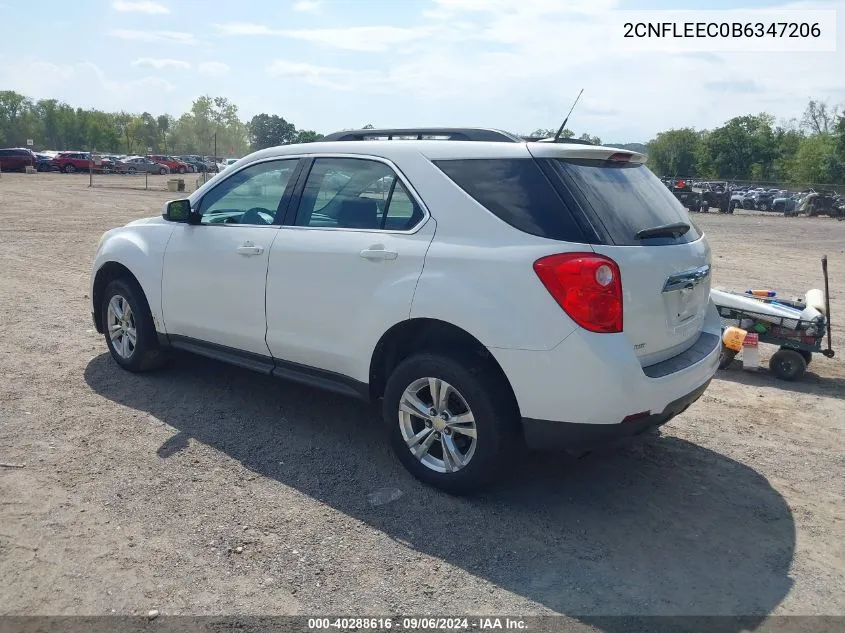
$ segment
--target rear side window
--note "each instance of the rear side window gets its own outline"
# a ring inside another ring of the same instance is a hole
[[[502,220],[520,231],[549,239],[574,242],[589,242],[584,233],[567,206],[533,159],[467,159],[434,161],[435,165],[463,190],[488,210]]]
[[[666,245],[687,243],[699,239],[701,234],[691,220],[688,212],[668,189],[645,165],[597,160],[547,159],[553,171],[560,176],[562,183],[591,216],[591,221],[600,225],[607,234],[608,241],[614,245],[626,246],[639,245]],[[690,231],[679,237],[658,237],[639,239],[635,236],[639,231],[682,222],[690,226]]]

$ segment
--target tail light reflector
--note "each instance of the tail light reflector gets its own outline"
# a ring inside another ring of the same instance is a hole
[[[569,316],[580,326],[590,331],[600,333],[618,333],[623,331],[623,309],[621,275],[617,264],[610,258],[592,253],[565,253],[544,257],[533,263],[535,272],[551,295]]]

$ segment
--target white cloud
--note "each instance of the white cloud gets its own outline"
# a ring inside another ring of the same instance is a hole
[[[115,0],[112,4],[113,9],[119,12],[130,13],[144,13],[152,15],[161,14],[169,14],[170,10],[165,6],[154,2],[148,1]]]
[[[139,100],[149,99],[151,95],[162,103],[166,99],[165,95],[175,90],[176,86],[161,78],[150,76],[135,80],[123,81],[109,78],[97,64],[89,62],[74,64],[59,64],[43,61],[34,61],[15,64],[0,64],[0,84],[35,98],[54,98],[66,101],[75,107],[94,107],[107,110],[137,109]],[[148,108],[156,109],[150,104]]]
[[[273,77],[299,79],[310,85],[342,91],[383,86],[386,80],[382,74],[376,71],[359,71],[284,60],[276,60],[267,67],[266,72]]]
[[[219,62],[203,62],[198,67],[200,74],[211,77],[216,77],[223,76],[229,73],[230,68],[227,64]]]
[[[344,28],[310,29],[275,29],[262,24],[252,23],[233,22],[214,25],[219,34],[233,36],[278,36],[301,40],[325,47],[364,52],[385,52],[399,45],[406,44],[435,35],[433,27],[402,27],[386,25],[378,26],[360,26]]]
[[[189,45],[196,45],[198,42],[194,35],[190,33],[169,31],[145,31],[129,29],[113,29],[108,32],[109,36],[130,41],[145,42],[166,42]]]
[[[186,69],[190,69],[191,65],[187,62],[183,60],[155,58],[144,57],[134,60],[130,65],[137,67],[151,67],[157,69],[169,68]]]
[[[319,13],[322,8],[322,0],[300,0],[294,3],[293,8],[294,11],[308,13]]]

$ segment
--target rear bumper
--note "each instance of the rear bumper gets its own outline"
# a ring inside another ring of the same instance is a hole
[[[627,422],[612,424],[587,424],[523,418],[522,422],[525,441],[529,448],[536,450],[575,449],[590,449],[614,444],[662,425],[681,413],[702,396],[712,379],[708,379],[704,384],[688,394],[668,404],[663,411]]]
[[[489,348],[504,372],[513,390],[522,417],[531,420],[543,420],[563,424],[619,426],[629,416],[640,414],[658,416],[671,411],[674,404],[710,381],[718,369],[720,351],[721,325],[715,306],[711,300],[699,339],[686,351],[665,361],[644,368],[634,353],[631,343],[624,334],[598,334],[577,330],[551,350],[520,350]],[[615,433],[611,430],[598,433]]]

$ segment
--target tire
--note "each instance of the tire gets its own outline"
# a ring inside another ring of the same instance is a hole
[[[813,356],[812,352],[807,351],[803,350],[798,350],[798,353],[801,355],[804,360],[806,365],[809,366],[812,360]]]
[[[459,495],[473,493],[492,483],[497,474],[502,472],[506,463],[505,450],[520,450],[522,445],[518,435],[518,410],[506,385],[481,359],[465,356],[448,356],[435,353],[420,353],[407,358],[397,366],[387,381],[383,403],[383,415],[392,449],[403,466],[420,481],[451,494]],[[451,387],[445,408],[447,415],[411,414],[409,408],[399,408],[405,397],[406,391],[416,396],[421,404],[431,407],[433,403],[429,378],[438,381],[437,385]],[[417,449],[427,442],[429,447],[419,458],[413,454],[407,438],[425,438],[416,442]],[[469,414],[471,422],[455,422],[459,416],[463,417]],[[470,430],[476,434],[475,439],[469,435]],[[448,445],[454,452],[445,452]],[[448,460],[449,454],[457,457]]]
[[[130,175],[135,175],[136,173],[136,168],[132,167],[128,168],[127,173]]]
[[[154,369],[162,365],[166,360],[166,356],[160,348],[149,306],[143,292],[134,281],[126,279],[118,279],[109,283],[104,293],[101,308],[102,321],[106,343],[113,359],[124,369],[131,372],[140,372]],[[119,321],[123,326],[122,335],[112,338],[110,331]],[[128,321],[123,321],[118,313],[125,314],[125,308],[128,303],[130,315]],[[133,345],[131,334],[134,330],[135,340]]]
[[[763,202],[758,205],[758,210],[764,212],[768,211],[769,209],[768,203],[764,202]]]
[[[798,351],[786,348],[782,348],[772,356],[770,360],[769,367],[773,374],[778,378],[787,381],[794,381],[799,379],[805,373],[807,365],[804,358]]]
[[[180,174],[184,174],[186,173],[186,169],[183,167],[179,167],[178,169],[178,173]]]
[[[158,173],[161,175],[166,175],[167,173],[167,169],[163,167],[161,168],[160,168]]]
[[[76,170],[75,166],[71,164],[67,164],[63,169],[64,173],[69,174],[74,173]]]
[[[723,370],[728,368],[734,360],[738,352],[734,350],[728,349],[722,342],[720,356],[718,368]]]

